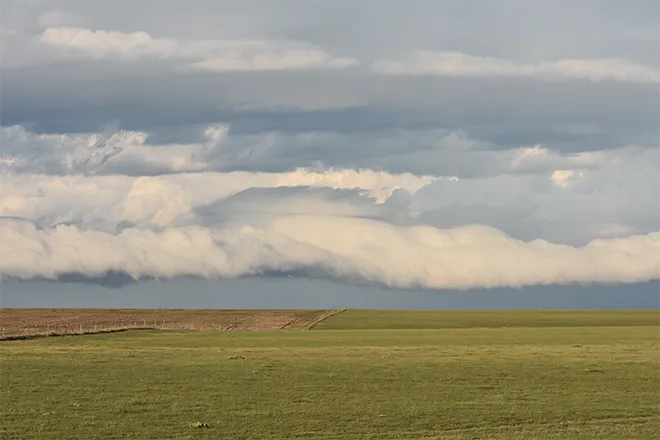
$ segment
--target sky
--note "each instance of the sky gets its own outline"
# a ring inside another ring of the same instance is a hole
[[[0,9],[0,305],[4,307],[258,307],[463,308],[657,308],[660,302],[660,8],[659,2],[465,1],[186,2],[168,1],[113,2],[3,1]]]

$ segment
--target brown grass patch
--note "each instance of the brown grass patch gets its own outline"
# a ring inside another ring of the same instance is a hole
[[[0,309],[0,325],[2,333],[0,339],[43,335],[94,333],[130,329],[199,330],[236,331],[262,330],[294,330],[309,329],[322,320],[338,312],[334,310],[193,310],[171,309]]]

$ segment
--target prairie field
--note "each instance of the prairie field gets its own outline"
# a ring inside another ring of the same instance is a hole
[[[0,310],[0,339],[17,339],[35,336],[96,333],[135,329],[240,331],[245,330],[258,330],[307,329],[318,321],[338,311],[326,310],[192,310],[170,309],[32,309],[6,308]]]
[[[0,342],[0,439],[450,439],[660,439],[660,363],[658,311],[454,312],[348,310],[321,321],[310,331],[249,331],[131,330],[119,333],[76,335]]]

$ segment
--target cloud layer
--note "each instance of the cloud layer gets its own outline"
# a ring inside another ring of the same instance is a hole
[[[52,27],[44,30],[37,39],[40,43],[48,46],[95,59],[107,58],[134,61],[141,59],[181,59],[191,61],[191,67],[221,72],[236,71],[269,71],[320,68],[344,68],[358,65],[359,61],[354,58],[336,58],[324,51],[308,43],[292,41],[227,40],[179,41],[167,38],[154,38],[146,32],[123,33],[116,31],[95,30],[71,27]]]
[[[195,276],[221,278],[274,273],[412,288],[461,288],[584,283],[629,283],[659,278],[660,186],[659,7],[656,1],[621,6],[613,2],[580,2],[569,5],[538,1],[521,6],[484,3],[478,8],[458,2],[300,3],[209,2],[202,9],[185,2],[30,2],[6,0],[0,17],[2,96],[0,138],[0,273],[3,277],[99,279],[109,272],[129,278]]]
[[[425,227],[396,227],[380,221],[337,215],[273,215],[256,226],[247,225],[219,228],[188,227],[168,228],[158,231],[128,228],[117,234],[81,230],[72,226],[60,226],[42,231],[23,221],[3,219],[0,228],[4,251],[12,258],[2,258],[2,274],[19,278],[52,278],[75,273],[93,277],[112,272],[126,273],[137,279],[148,276],[163,278],[182,276],[215,277],[234,277],[272,272],[293,272],[400,287],[461,288],[583,283],[617,283],[649,281],[660,277],[660,233],[618,239],[593,241],[583,248],[557,245],[542,240],[526,243],[514,240],[498,231],[480,226],[468,226],[447,230]]]
[[[17,168],[6,156],[0,200],[1,274],[17,278],[59,278],[75,274],[95,279],[110,273],[124,273],[134,278],[191,276],[221,278],[274,273],[285,273],[407,288],[463,288],[564,284],[641,282],[660,278],[660,236],[658,232],[658,174],[657,151],[629,149],[565,156],[539,146],[494,154],[506,175],[472,178],[452,176],[420,176],[368,170],[298,170],[282,173],[212,172],[204,161],[199,172],[179,171],[157,176],[104,175],[103,170],[126,154],[145,154],[165,147],[144,144],[147,135],[125,134],[118,153],[103,161],[79,160],[76,170],[86,174],[63,175],[33,174],[29,168],[40,164],[26,161],[26,168]],[[92,134],[36,140],[54,142],[53,159],[93,147],[108,136]],[[204,138],[217,142],[229,135],[220,125],[204,129]],[[33,134],[14,126],[10,134],[33,140]],[[205,142],[186,148],[203,150]]]
[[[484,77],[534,77],[551,80],[568,79],[583,79],[596,81],[609,80],[656,83],[660,81],[660,70],[618,59],[563,59],[556,61],[548,61],[535,64],[516,63],[511,61],[490,57],[475,56],[458,52],[445,52],[419,51],[400,61],[384,60],[375,62],[373,68],[376,72],[392,75],[426,75],[449,76]]]

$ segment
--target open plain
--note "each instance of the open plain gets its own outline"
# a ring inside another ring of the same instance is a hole
[[[2,399],[0,437],[4,439],[373,439],[651,439],[660,438],[659,311],[609,311],[449,312],[403,311],[391,312],[348,310],[323,320],[310,331],[175,331],[142,330],[0,342]]]

